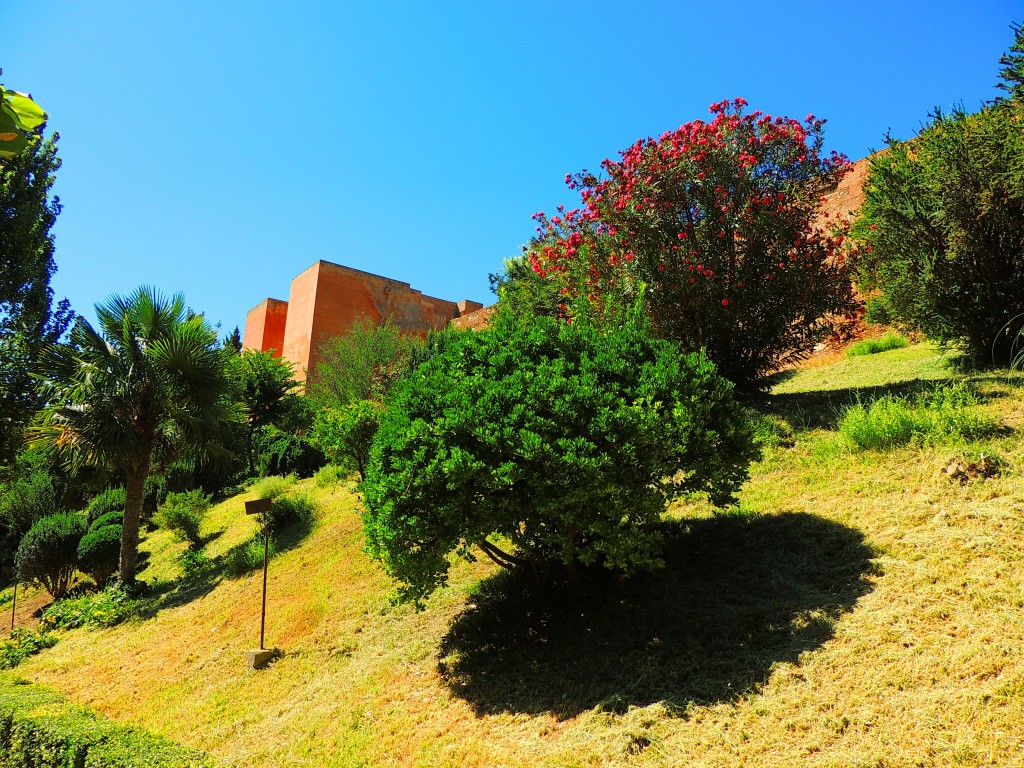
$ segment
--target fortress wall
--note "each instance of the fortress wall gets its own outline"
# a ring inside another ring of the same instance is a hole
[[[280,357],[284,348],[284,340],[286,323],[288,312],[288,302],[271,298],[266,298],[247,313],[243,341],[243,349],[253,349],[264,352],[272,350],[274,357]]]

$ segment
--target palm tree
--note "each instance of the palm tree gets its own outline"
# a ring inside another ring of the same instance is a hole
[[[134,577],[145,483],[154,463],[165,465],[181,457],[201,460],[226,454],[221,437],[242,418],[238,405],[229,397],[224,354],[205,318],[188,311],[180,293],[168,300],[151,287],[141,287],[130,297],[113,296],[95,307],[100,331],[79,317],[67,344],[46,347],[38,370],[39,390],[47,404],[29,431],[29,441],[60,454],[71,472],[85,466],[99,466],[124,473],[126,502],[120,553],[119,578],[126,581]]]

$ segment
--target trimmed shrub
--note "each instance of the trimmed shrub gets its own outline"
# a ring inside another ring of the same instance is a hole
[[[187,541],[192,545],[197,545],[201,542],[200,531],[201,523],[210,507],[210,497],[199,490],[178,493],[169,493],[163,505],[158,508],[155,519],[158,525],[173,532],[177,539]]]
[[[505,568],[524,568],[541,579],[560,571],[574,580],[579,566],[600,566],[623,575],[662,566],[659,523],[669,500],[690,494],[705,494],[714,505],[729,504],[758,452],[747,414],[732,397],[732,388],[703,354],[681,354],[673,343],[652,338],[635,311],[621,326],[602,332],[584,320],[571,323],[541,316],[524,322],[500,314],[489,328],[479,332],[451,332],[447,347],[400,381],[390,397],[375,442],[363,490],[368,551],[402,584],[402,595],[417,602],[446,582],[452,552],[468,556],[474,547]]]
[[[77,560],[79,570],[88,575],[101,587],[117,569],[119,562],[122,528],[121,524],[109,524],[90,529],[82,538],[77,547]]]
[[[122,487],[108,489],[95,496],[89,503],[87,509],[88,521],[91,523],[100,517],[111,512],[119,512],[123,515],[126,503],[126,490]]]
[[[109,512],[92,521],[89,526],[88,531],[91,532],[103,527],[113,525],[122,526],[124,517],[124,510]]]
[[[60,513],[42,518],[33,525],[22,539],[15,558],[18,577],[22,580],[41,584],[56,599],[62,597],[70,587],[77,564],[77,548],[87,529],[86,519],[78,513]]]
[[[69,704],[62,696],[42,687],[0,679],[0,768],[128,768],[213,768],[213,764],[204,753],[183,746],[137,728],[116,723],[84,708]]]

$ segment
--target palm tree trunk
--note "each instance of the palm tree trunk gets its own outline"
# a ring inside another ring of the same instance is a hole
[[[121,545],[118,577],[121,582],[128,582],[134,579],[135,567],[138,551],[139,535],[144,497],[145,482],[149,471],[148,456],[146,462],[139,462],[137,466],[129,467],[126,473],[126,499],[125,514],[122,527]]]

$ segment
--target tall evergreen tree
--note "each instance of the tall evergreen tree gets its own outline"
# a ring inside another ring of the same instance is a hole
[[[18,449],[26,421],[40,405],[29,376],[43,348],[59,339],[73,318],[68,302],[62,299],[54,308],[50,281],[56,269],[54,258],[54,241],[51,229],[61,209],[59,199],[51,194],[55,172],[61,166],[56,151],[58,135],[48,138],[32,137],[26,150],[13,156],[0,158],[0,463],[9,460]]]

